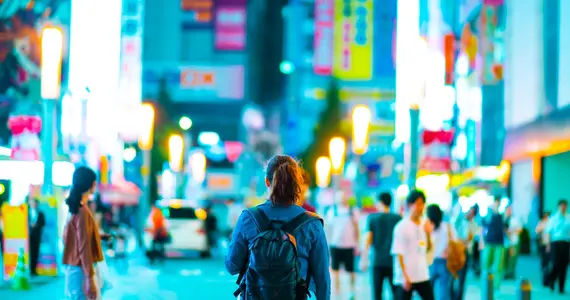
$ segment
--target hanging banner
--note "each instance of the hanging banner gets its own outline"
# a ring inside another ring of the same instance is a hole
[[[427,130],[422,133],[422,140],[421,159],[419,169],[424,172],[433,173],[446,173],[451,171],[452,164],[451,155],[451,144],[454,139],[454,131],[427,131]]]
[[[373,0],[339,0],[335,2],[334,12],[335,20],[334,56],[333,73],[337,79],[344,80],[369,80],[372,78],[373,54]]]
[[[489,5],[483,5],[481,12],[481,42],[482,70],[482,84],[493,84],[497,82],[496,75],[494,71],[495,67],[495,47],[497,43],[495,39],[498,19],[497,8]]]
[[[120,57],[121,67],[119,71],[119,98],[125,104],[134,104],[139,105],[142,98],[142,45],[143,23],[143,18],[144,0],[123,0],[123,8],[121,20],[122,21],[121,36],[121,48]]]
[[[24,249],[24,260],[27,265],[29,261],[28,226],[28,206],[25,204],[18,206],[11,206],[6,203],[1,206],[1,213],[2,223],[4,224],[3,241],[4,249],[3,247],[4,280],[10,280],[15,272],[18,260],[18,256],[20,249]]]
[[[396,34],[397,1],[398,0],[387,0],[381,4],[383,5],[374,5],[374,34],[374,54],[373,58],[374,72],[374,78],[394,78],[396,70],[395,66]]]
[[[181,25],[183,30],[189,30],[199,28],[207,28],[212,26],[213,20],[213,13],[214,0],[181,0],[181,8],[183,12],[182,17],[182,23]]]
[[[333,62],[333,54],[332,50],[333,44],[334,20],[334,0],[315,0],[315,24],[314,47],[314,61],[313,65],[315,74],[327,76],[332,74]]]
[[[245,49],[246,41],[246,6],[239,6],[235,7],[223,6],[219,4],[215,12],[215,40],[214,42],[216,50],[240,51]]]

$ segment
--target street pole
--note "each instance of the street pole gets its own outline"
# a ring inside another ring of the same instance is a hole
[[[43,114],[42,147],[42,152],[44,167],[44,179],[42,187],[42,195],[49,196],[53,195],[53,168],[54,156],[56,147],[54,137],[55,131],[55,127],[56,99],[43,99]]]
[[[150,181],[151,157],[151,150],[142,150],[143,159],[141,171],[142,179],[142,200],[139,204],[139,243],[142,247],[144,241],[143,240],[143,234],[150,205],[151,198],[150,189]]]
[[[419,121],[420,112],[419,107],[410,107],[410,162],[408,178],[408,185],[410,189],[415,188],[417,175],[419,167],[419,153],[420,149],[419,140]]]

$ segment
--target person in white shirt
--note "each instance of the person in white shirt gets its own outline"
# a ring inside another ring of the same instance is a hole
[[[340,280],[339,269],[342,264],[346,272],[350,274],[351,286],[351,293],[355,292],[356,279],[355,266],[356,255],[358,250],[359,238],[359,229],[358,222],[360,218],[360,214],[357,209],[349,205],[347,196],[342,195],[339,203],[330,208],[327,214],[327,228],[331,259],[332,276],[334,288],[337,295],[340,291]]]
[[[408,211],[402,220],[398,223],[394,229],[394,238],[392,243],[391,252],[395,257],[394,266],[394,283],[398,288],[399,293],[396,299],[405,300],[410,300],[414,291],[418,293],[423,300],[434,300],[433,290],[430,281],[428,254],[432,249],[430,234],[433,228],[430,222],[422,222],[422,217],[425,205],[425,196],[422,191],[412,190],[406,200]]]
[[[547,233],[550,244],[547,249],[549,253],[551,250],[553,267],[548,277],[548,284],[553,291],[556,280],[558,281],[560,294],[564,294],[565,281],[570,259],[570,215],[567,211],[568,205],[568,200],[563,199],[558,202],[558,211],[548,221],[545,232]]]
[[[427,213],[428,221],[432,223],[434,229],[431,234],[431,238],[434,252],[433,251],[434,260],[430,268],[430,278],[438,300],[451,300],[451,292],[452,274],[447,268],[447,251],[450,236],[453,240],[457,240],[457,234],[454,228],[447,222],[443,222],[443,212],[437,204],[432,204],[427,207]]]

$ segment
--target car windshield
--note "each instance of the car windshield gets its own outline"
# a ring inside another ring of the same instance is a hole
[[[172,219],[197,219],[196,213],[194,208],[189,207],[185,207],[177,208],[169,207],[166,211],[165,213],[167,218]]]

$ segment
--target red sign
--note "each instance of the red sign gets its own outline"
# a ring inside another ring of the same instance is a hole
[[[238,160],[242,153],[244,148],[244,144],[240,142],[234,141],[227,141],[223,143],[225,144],[224,145],[227,159],[232,163]]]
[[[217,7],[215,15],[215,48],[218,50],[244,50],[246,41],[246,7]]]
[[[333,59],[333,43],[334,21],[334,0],[315,0],[315,17],[314,54],[314,73],[320,75],[329,75],[332,73]]]
[[[446,173],[450,171],[452,163],[451,156],[451,147],[454,137],[453,131],[423,131],[422,138],[423,143],[419,170],[435,173]]]
[[[211,72],[199,70],[186,69],[181,71],[180,80],[180,87],[210,87],[215,86],[215,72]]]

